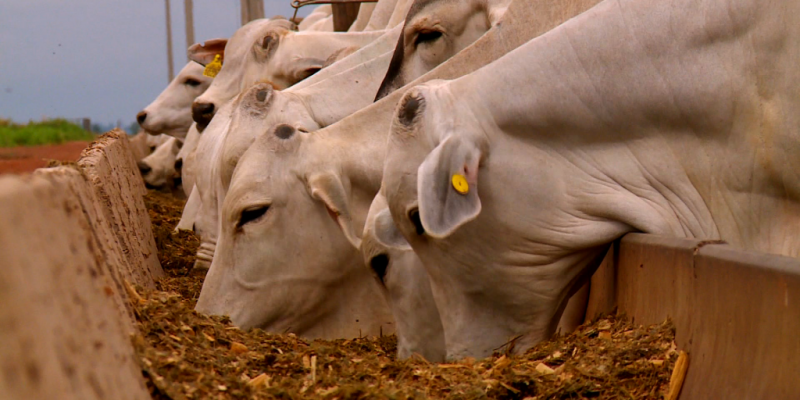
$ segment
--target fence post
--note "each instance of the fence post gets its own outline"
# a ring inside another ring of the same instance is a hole
[[[263,0],[240,0],[241,4],[241,25],[244,25],[253,20],[257,19],[264,18],[264,5]]]
[[[332,6],[332,13],[333,17],[334,31],[339,32],[344,32],[348,30],[357,17],[360,7],[360,3],[339,3],[341,4],[334,3]]]
[[[82,118],[82,125],[84,130],[90,132],[91,132],[91,122],[90,118]]]
[[[166,16],[167,49],[168,75],[168,82],[172,81],[174,77],[173,55],[172,48],[171,18],[171,17],[169,0],[165,0]]]
[[[193,0],[184,0],[185,21],[186,41],[186,46],[187,48],[191,46],[195,43],[194,34],[195,33],[193,19]],[[187,55],[187,61],[188,59],[188,53]]]

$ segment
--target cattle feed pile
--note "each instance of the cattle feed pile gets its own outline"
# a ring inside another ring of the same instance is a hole
[[[678,355],[674,340],[674,329],[670,322],[646,327],[634,325],[623,318],[607,317],[581,327],[576,332],[541,343],[521,356],[507,356],[501,351],[484,360],[467,359],[448,364],[430,363],[420,357],[403,360],[396,359],[396,340],[394,336],[327,341],[301,339],[294,335],[274,335],[258,330],[243,331],[233,326],[228,318],[203,316],[193,311],[202,283],[202,277],[189,274],[198,240],[191,232],[172,233],[172,228],[179,217],[184,202],[151,190],[145,199],[151,219],[160,259],[168,276],[158,282],[156,291],[137,289],[135,312],[140,333],[133,338],[144,376],[154,399],[316,398],[323,399],[390,398],[506,398],[510,399],[613,398],[657,399],[665,395]]]

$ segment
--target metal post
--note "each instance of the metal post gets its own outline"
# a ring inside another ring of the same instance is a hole
[[[194,33],[193,14],[193,0],[184,0],[185,21],[186,37],[186,47],[189,47],[195,43]]]
[[[264,5],[263,0],[240,0],[241,8],[241,24],[244,25],[253,20],[257,19],[264,18]]]
[[[166,14],[166,21],[167,43],[167,51],[168,73],[168,82],[172,81],[174,77],[174,72],[173,57],[172,44],[171,21],[170,5],[169,0],[165,0]]]

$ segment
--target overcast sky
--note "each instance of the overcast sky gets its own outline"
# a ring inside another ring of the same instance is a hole
[[[152,101],[168,83],[166,45],[165,0],[0,0],[0,117],[22,122],[43,117],[92,118],[93,122],[109,123],[121,120],[124,127],[135,120],[135,114]],[[239,0],[194,0],[195,40],[199,42],[218,37],[229,37],[240,25]],[[187,63],[183,0],[170,0],[175,74]],[[293,11],[288,0],[265,0],[265,16],[282,15],[290,17]],[[312,10],[311,6],[301,9],[299,15],[305,15]]]

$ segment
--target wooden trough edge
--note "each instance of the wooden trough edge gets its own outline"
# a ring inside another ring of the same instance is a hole
[[[655,324],[670,318],[675,322],[677,346],[690,354],[690,364],[680,399],[784,399],[795,398],[800,392],[800,259],[739,250],[718,241],[692,240],[641,234],[630,234],[615,243],[593,277],[586,320],[614,309],[641,324]]]

